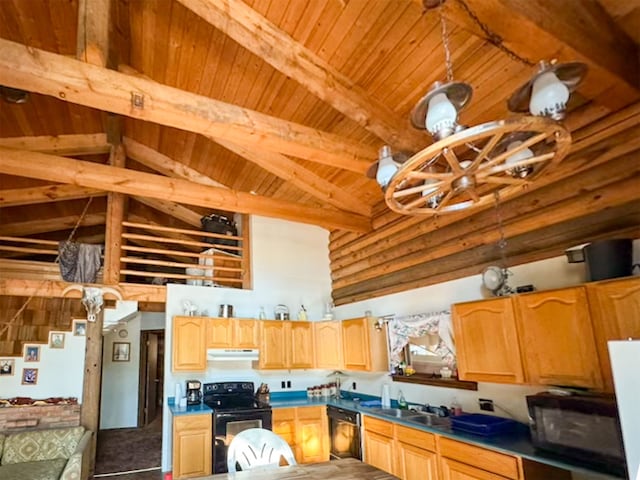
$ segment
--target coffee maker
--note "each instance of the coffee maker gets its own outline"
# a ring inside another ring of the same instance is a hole
[[[193,405],[200,404],[202,399],[201,382],[197,380],[186,380],[186,393],[187,405]]]

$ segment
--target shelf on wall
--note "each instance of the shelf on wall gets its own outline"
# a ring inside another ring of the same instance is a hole
[[[464,381],[453,378],[443,379],[442,376],[417,373],[409,376],[392,375],[393,382],[399,382],[419,384],[468,390],[478,390],[477,382],[469,381]]]

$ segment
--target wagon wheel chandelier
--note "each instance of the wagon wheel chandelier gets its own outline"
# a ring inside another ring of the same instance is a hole
[[[388,145],[381,148],[378,160],[367,173],[374,176],[384,191],[385,201],[391,210],[408,215],[436,215],[484,206],[494,201],[496,194],[505,199],[526,188],[550,167],[557,164],[570,152],[571,137],[568,131],[559,121],[563,119],[570,94],[578,85],[586,73],[586,65],[579,63],[562,64],[541,62],[535,75],[512,95],[507,104],[511,112],[531,112],[526,116],[516,116],[467,128],[458,123],[458,113],[471,101],[472,87],[465,83],[453,81],[453,76],[448,34],[444,17],[440,7],[440,20],[448,83],[436,82],[432,88],[415,106],[411,115],[411,121],[414,127],[428,130],[435,142],[407,159],[400,157],[400,152],[393,153]],[[495,38],[468,8],[463,0],[458,0],[491,40]],[[512,57],[529,65],[533,65],[498,42],[498,47]]]

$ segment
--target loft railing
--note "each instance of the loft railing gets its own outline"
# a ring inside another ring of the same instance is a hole
[[[121,268],[121,279],[126,283],[151,283],[158,284],[175,283],[242,288],[247,285],[248,271],[243,237],[212,233],[202,231],[167,227],[158,225],[123,221]]]

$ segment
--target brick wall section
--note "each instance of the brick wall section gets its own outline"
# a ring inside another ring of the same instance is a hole
[[[80,405],[65,405],[17,406],[0,408],[0,432],[10,432],[41,429],[65,427],[76,426],[80,425]]]

